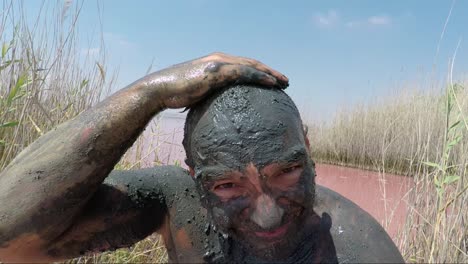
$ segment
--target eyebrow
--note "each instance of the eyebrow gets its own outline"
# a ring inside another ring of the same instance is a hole
[[[221,169],[217,166],[209,166],[202,168],[200,172],[202,180],[211,181],[215,181],[222,180],[228,178],[228,174],[233,171],[233,170],[229,168]]]
[[[220,168],[220,166],[207,166],[200,169],[200,173],[201,177],[204,181],[217,181],[227,179],[229,179],[230,173],[236,172],[236,170],[226,167]],[[306,149],[301,145],[295,145],[283,153],[279,158],[271,162],[283,163],[287,164],[297,162],[304,160],[307,155]],[[237,172],[243,173],[241,171],[237,171]]]
[[[277,162],[286,163],[292,163],[304,160],[304,159],[307,155],[307,152],[305,148],[301,145],[295,145],[283,153],[277,160]]]

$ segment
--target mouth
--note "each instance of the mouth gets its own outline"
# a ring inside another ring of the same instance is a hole
[[[258,232],[260,231],[254,232],[257,237],[269,239],[276,239],[284,236],[286,233],[291,222],[288,222],[283,225],[275,229],[265,232]]]

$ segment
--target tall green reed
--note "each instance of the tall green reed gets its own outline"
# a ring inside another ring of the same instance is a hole
[[[0,44],[2,48],[0,60],[0,170],[4,168],[19,152],[41,135],[61,123],[75,116],[96,103],[107,94],[114,80],[115,74],[106,74],[105,57],[102,53],[95,57],[91,57],[79,46],[78,29],[77,23],[83,4],[82,0],[77,2],[65,1],[64,4],[47,2],[42,3],[40,13],[34,18],[27,11],[27,7],[24,2],[11,0],[3,2],[3,8],[0,18]]]

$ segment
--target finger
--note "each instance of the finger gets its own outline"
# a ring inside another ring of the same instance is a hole
[[[225,64],[219,68],[220,77],[221,76],[225,77],[216,80],[221,81],[223,78],[225,82],[235,82],[239,84],[256,84],[269,87],[274,87],[283,89],[287,86],[280,82],[275,77],[265,72],[249,66],[243,65],[239,65]]]
[[[249,66],[257,69],[258,70],[265,72],[271,75],[280,80],[287,81],[288,81],[287,77],[272,68],[257,60],[245,57],[241,57],[229,56],[228,57],[224,57],[226,63],[239,64]]]
[[[240,68],[242,72],[246,73],[245,77],[247,82],[252,83],[256,83],[261,84],[267,86],[271,86],[277,88],[283,89],[287,88],[288,84],[289,84],[288,81],[283,81],[281,80],[264,70],[260,70],[256,67],[247,66],[245,65]]]
[[[257,69],[263,71],[271,75],[276,78],[280,81],[283,82],[287,82],[289,81],[287,77],[276,70],[257,60],[249,58],[239,57],[246,63],[244,64]]]
[[[282,86],[287,87],[289,82],[288,78],[284,75],[270,67],[257,60],[245,57],[235,56],[230,55],[222,53],[213,53],[201,59],[203,61],[215,61],[224,63],[228,64],[243,65],[251,67],[263,72],[267,73],[272,76],[275,77]]]
[[[235,57],[231,58],[230,63],[237,64],[245,65],[266,73],[272,76],[278,80],[279,85],[286,87],[288,86],[289,80],[286,76],[282,74],[278,71],[257,60],[249,58],[243,57]]]

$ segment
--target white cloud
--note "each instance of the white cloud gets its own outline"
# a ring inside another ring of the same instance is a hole
[[[335,9],[331,9],[326,12],[318,12],[313,15],[313,21],[316,26],[323,28],[339,27],[343,26],[349,28],[369,28],[384,27],[392,25],[393,21],[392,17],[386,14],[374,15],[368,17],[360,18],[353,20],[345,20]]]
[[[362,23],[358,21],[350,21],[345,24],[347,26],[345,27],[353,28],[358,26]]]
[[[391,23],[392,22],[390,17],[386,15],[381,15],[379,16],[373,16],[369,17],[367,21],[368,21],[369,24],[378,26],[379,25],[390,25]]]
[[[334,10],[330,10],[326,13],[317,13],[313,16],[313,20],[315,24],[321,27],[328,27],[333,26],[339,23],[340,17],[339,19],[339,14]]]
[[[355,20],[349,21],[345,23],[346,27],[350,28],[367,27],[377,27],[388,26],[392,24],[392,19],[390,16],[386,15],[374,15],[376,16],[371,16],[366,19],[360,20]]]

